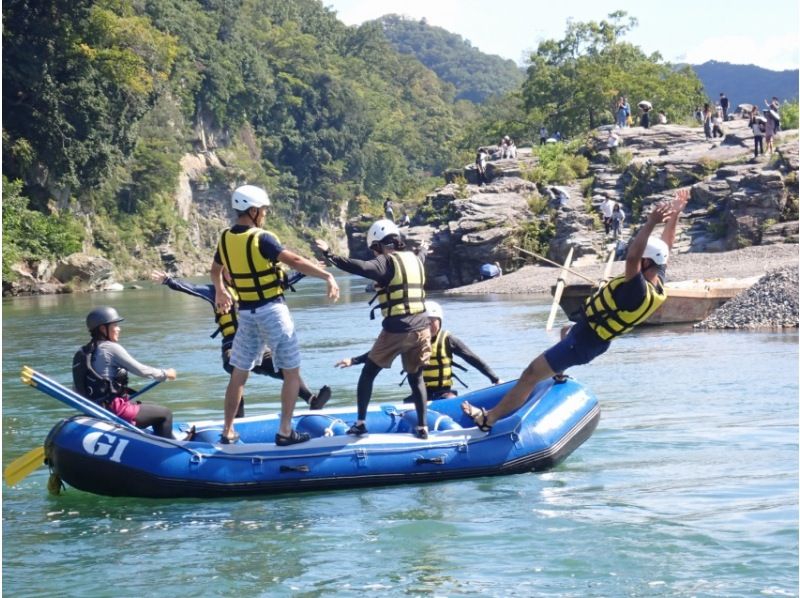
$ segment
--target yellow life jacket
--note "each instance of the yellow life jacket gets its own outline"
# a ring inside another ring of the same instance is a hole
[[[227,290],[233,299],[233,304],[231,308],[228,312],[223,314],[215,306],[215,320],[218,326],[217,330],[212,336],[212,338],[221,332],[223,339],[235,335],[238,325],[237,312],[236,308],[239,300],[238,292],[231,286],[225,285]]]
[[[259,238],[264,234],[272,235],[279,242],[276,236],[269,232],[259,228],[251,228],[239,233],[233,233],[229,228],[223,232],[218,245],[219,254],[223,264],[231,275],[232,282],[239,296],[239,301],[252,302],[273,299],[283,294],[283,287],[281,283],[281,276],[275,263],[261,255],[259,248]]]
[[[657,287],[648,281],[646,283],[647,290],[645,298],[636,309],[629,311],[619,309],[613,297],[613,291],[626,281],[624,275],[615,278],[604,284],[587,299],[584,305],[584,311],[589,325],[601,339],[609,341],[616,337],[629,331],[635,326],[643,322],[663,304],[667,297],[665,290],[661,285]]]
[[[388,255],[394,266],[394,273],[393,277],[387,286],[379,291],[376,296],[379,302],[378,306],[381,310],[383,317],[411,315],[425,312],[424,300],[425,296],[424,286],[425,282],[424,266],[413,252],[403,251]],[[370,317],[375,318],[372,312]]]
[[[452,352],[447,340],[449,333],[446,331],[440,331],[432,343],[431,356],[428,362],[423,369],[423,377],[426,388],[433,388],[435,389],[452,387]]]

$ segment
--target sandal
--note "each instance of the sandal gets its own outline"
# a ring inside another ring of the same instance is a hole
[[[197,435],[196,426],[192,425],[189,430],[186,431],[186,436],[181,440],[186,441],[193,441]]]
[[[423,440],[428,439],[428,430],[427,426],[418,426],[416,429],[416,437]]]
[[[369,433],[364,423],[354,423],[347,431],[348,436],[349,435],[361,436]]]
[[[223,444],[234,444],[240,441],[240,436],[238,433],[234,432],[232,436],[228,437],[221,435],[221,438],[220,443]]]
[[[488,417],[486,409],[482,407],[478,408],[469,404],[465,401],[462,405],[462,410],[464,414],[471,418],[478,429],[483,432],[491,432],[492,426],[487,423]],[[474,414],[476,409],[479,409],[479,413]],[[469,409],[464,408],[464,405],[468,405]]]
[[[278,446],[287,446],[302,443],[310,440],[311,436],[307,433],[299,432],[292,430],[290,435],[286,436],[276,433],[275,438],[275,444]]]
[[[309,402],[309,408],[312,410],[318,410],[322,409],[331,397],[331,390],[329,386],[325,385],[319,391],[316,395],[312,396]]]

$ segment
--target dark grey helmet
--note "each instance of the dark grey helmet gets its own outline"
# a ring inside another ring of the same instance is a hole
[[[89,331],[91,332],[100,326],[103,325],[120,322],[124,320],[118,313],[115,308],[107,306],[102,306],[94,309],[89,313],[86,319],[86,324]]]

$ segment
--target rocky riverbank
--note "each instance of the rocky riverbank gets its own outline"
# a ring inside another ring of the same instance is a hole
[[[722,278],[745,278],[763,275],[774,268],[793,267],[797,272],[799,259],[797,243],[765,246],[754,246],[722,253],[683,253],[674,255],[670,260],[667,274],[669,281]],[[557,268],[548,266],[528,265],[515,272],[493,279],[448,290],[446,294],[535,294],[550,295],[552,286],[556,283],[559,273]],[[593,280],[600,280],[606,267],[600,263],[582,266],[575,266],[575,270]],[[624,269],[624,262],[618,261],[613,264],[612,275],[621,274]],[[567,282],[582,282],[580,278],[567,272],[566,277]]]

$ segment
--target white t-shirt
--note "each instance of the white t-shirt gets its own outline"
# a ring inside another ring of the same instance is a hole
[[[600,204],[600,210],[604,217],[609,218],[611,217],[615,203],[613,200],[607,199]]]

